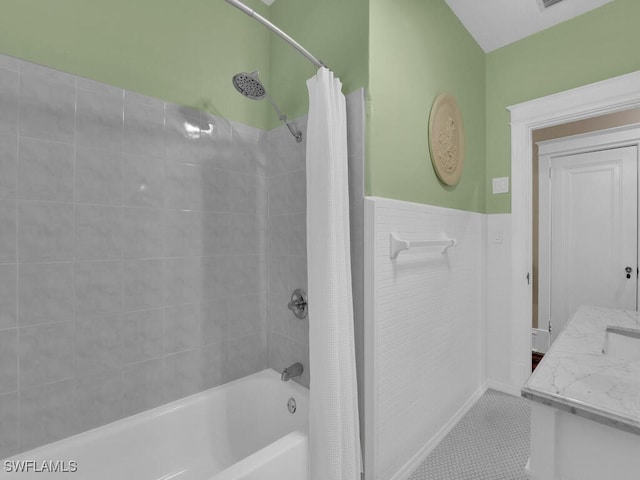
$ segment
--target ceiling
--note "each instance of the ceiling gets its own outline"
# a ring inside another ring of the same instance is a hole
[[[542,0],[444,0],[480,46],[486,53],[578,16],[615,0],[562,0],[546,9],[542,7]],[[276,0],[262,0],[266,5],[270,5]]]
[[[545,9],[542,8],[540,0],[445,0],[449,6],[484,51],[488,52],[509,44],[613,1],[614,0],[564,0]]]

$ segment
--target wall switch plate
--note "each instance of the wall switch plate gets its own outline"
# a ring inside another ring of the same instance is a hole
[[[503,243],[503,231],[501,230],[496,230],[493,232],[492,239],[492,243]]]
[[[497,178],[493,178],[492,181],[493,190],[493,194],[508,193],[509,191],[509,177],[499,177]]]

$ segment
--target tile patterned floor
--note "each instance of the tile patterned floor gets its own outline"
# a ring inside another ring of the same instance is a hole
[[[421,464],[407,480],[527,480],[524,470],[529,454],[529,433],[530,409],[526,400],[489,389]]]

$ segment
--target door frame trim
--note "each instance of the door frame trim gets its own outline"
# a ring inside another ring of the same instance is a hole
[[[551,181],[548,175],[543,175],[543,171],[551,167],[551,163],[554,159],[569,156],[628,147],[636,147],[636,192],[640,187],[640,127],[637,123],[607,129],[537,142],[538,148],[539,170],[539,192],[550,193]],[[550,250],[551,235],[550,225],[543,225],[543,220],[550,220],[549,216],[551,207],[550,198],[539,194],[539,204],[538,225],[540,238],[548,237],[548,241],[544,242],[539,241],[538,267],[539,305],[538,328],[545,324],[548,330],[549,315],[541,325],[540,320],[541,306],[550,307],[550,304],[541,301],[540,292],[549,288],[550,278],[543,278],[542,272],[550,276],[551,271],[549,265],[545,265],[540,261],[546,248],[546,260],[551,261]],[[550,335],[550,344],[558,335],[558,325]],[[640,246],[636,243],[636,268],[640,255]],[[640,292],[640,284],[636,280],[636,303]],[[640,224],[637,224],[637,235],[640,239]],[[640,213],[640,203],[636,208]]]
[[[623,147],[628,146],[632,146],[640,144],[640,126],[632,124],[618,127],[565,137],[558,138],[537,142],[538,148],[538,156],[548,155],[555,157]]]
[[[531,348],[531,332],[532,290],[526,279],[532,264],[532,226],[531,222],[532,188],[532,134],[534,130],[629,109],[640,106],[640,71],[639,71],[507,107],[511,117],[511,181],[512,189],[511,202],[512,220],[511,283],[512,287],[511,310],[511,343],[513,347],[511,361],[512,383],[520,388],[530,376]]]

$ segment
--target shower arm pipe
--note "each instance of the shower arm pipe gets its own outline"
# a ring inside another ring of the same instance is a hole
[[[319,68],[323,67],[328,68],[324,63],[316,58],[307,50],[282,30],[249,7],[238,0],[224,0],[228,3],[237,8],[260,23],[279,36],[297,50],[305,57]]]
[[[294,130],[290,123],[289,123],[286,115],[282,113],[278,107],[266,91],[265,90],[265,95],[267,99],[274,109],[278,115],[280,121],[284,122],[290,132],[295,138],[299,144],[302,140],[302,133],[298,130]]]

